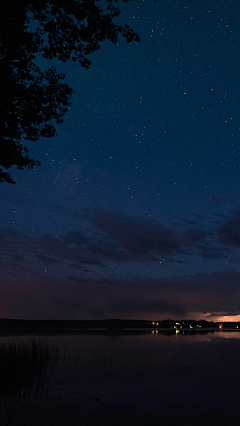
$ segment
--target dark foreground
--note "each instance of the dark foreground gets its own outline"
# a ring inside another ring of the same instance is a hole
[[[125,331],[95,330],[82,330],[83,333],[42,335],[22,335],[0,336],[0,426],[136,426],[144,426],[149,424],[165,426],[212,426],[239,425],[240,411],[239,381],[240,377],[239,355],[240,347],[240,334],[236,332],[205,330],[195,332],[184,330],[145,330],[123,330]]]

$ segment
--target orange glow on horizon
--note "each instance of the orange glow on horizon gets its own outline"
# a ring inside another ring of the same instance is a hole
[[[228,315],[227,316],[223,316],[215,317],[214,320],[216,322],[240,322],[240,315],[231,315],[233,316]]]

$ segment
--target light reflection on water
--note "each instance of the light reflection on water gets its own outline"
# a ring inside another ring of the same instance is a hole
[[[1,402],[5,401],[5,406],[11,407],[11,412],[19,415],[16,423],[7,423],[7,418],[2,418],[0,425],[19,426],[66,426],[95,426],[146,425],[150,422],[167,426],[178,425],[239,425],[240,413],[239,381],[240,377],[239,355],[240,347],[240,333],[234,332],[217,331],[213,333],[201,334],[163,334],[159,333],[137,334],[105,333],[47,336],[21,336],[18,341],[22,346],[22,357],[26,362],[19,362],[17,368],[15,359],[15,380],[11,368],[14,357],[5,364],[5,374],[11,374],[11,387],[2,387]],[[0,348],[8,341],[10,337],[1,337]],[[36,348],[31,352],[31,343],[34,339]],[[22,377],[22,388],[17,378]],[[31,405],[31,413],[25,408]],[[23,387],[25,395],[21,394]]]

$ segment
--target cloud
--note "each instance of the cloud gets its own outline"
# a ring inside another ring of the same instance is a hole
[[[108,309],[111,314],[122,314],[126,312],[137,315],[141,316],[141,314],[149,313],[154,314],[164,314],[178,316],[182,317],[187,314],[184,305],[178,304],[172,304],[166,300],[162,299],[151,301],[138,301],[134,299],[126,299],[120,302],[118,301],[113,303],[108,306]]]
[[[240,243],[240,211],[237,210],[232,218],[228,218],[223,225],[211,231],[201,230],[191,224],[190,226],[170,226],[147,218],[131,217],[122,214],[100,210],[93,210],[78,216],[79,223],[75,229],[71,229],[56,237],[50,234],[39,234],[32,232],[26,232],[9,228],[2,229],[0,233],[0,266],[11,271],[17,267],[30,268],[30,271],[39,267],[38,272],[45,267],[53,268],[65,268],[68,276],[71,269],[80,274],[88,274],[99,271],[95,268],[103,268],[107,271],[110,262],[115,262],[119,264],[134,263],[140,267],[144,264],[156,263],[164,257],[165,261],[177,264],[188,262],[195,256],[211,261],[218,261],[223,259],[231,261],[231,256],[237,257],[230,246],[238,247]]]
[[[240,245],[240,209],[234,211],[234,216],[226,221],[223,225],[219,227],[218,231],[222,241],[224,244],[239,247]]]
[[[156,222],[144,219],[136,218],[132,218],[127,216],[99,211],[95,211],[92,219],[92,223],[105,231],[118,241],[122,248],[131,252],[141,255],[145,255],[148,253],[152,252],[160,254],[170,254],[180,250],[181,242],[176,233]]]
[[[95,286],[96,288],[100,288],[104,287],[108,288],[111,287],[124,288],[128,287],[128,283],[124,280],[117,279],[101,278],[85,278],[73,276],[68,276],[67,279],[81,285],[85,285],[92,288]]]
[[[147,262],[156,261],[161,256],[173,255],[181,252],[183,246],[195,246],[204,239],[204,233],[198,230],[189,230],[184,236],[169,227],[165,226],[158,222],[147,219],[130,217],[117,213],[107,212],[99,210],[95,210],[88,217],[91,224],[100,231],[102,236],[101,241],[101,246],[104,247],[104,255],[110,259],[118,261],[130,261]]]
[[[94,255],[93,245],[87,238],[83,237],[80,244],[80,232],[77,231],[70,240],[68,233],[59,238],[55,238],[49,234],[38,235],[33,233],[29,233],[21,231],[14,232],[10,229],[5,229],[0,235],[0,242],[1,262],[3,266],[7,265],[12,267],[16,267],[24,262],[29,264],[35,258],[47,265],[68,262],[69,267],[71,267],[71,261],[76,269],[77,263],[80,267],[85,264],[88,265],[105,266],[103,261],[98,256]]]
[[[59,265],[60,261],[49,256],[47,256],[44,254],[39,253],[35,253],[35,256],[40,260],[47,264],[58,263]]]
[[[43,281],[42,277],[35,275],[31,281],[22,279],[11,281],[10,277],[1,284],[1,293],[0,306],[3,317],[21,318],[62,319],[105,319],[110,318],[147,319],[151,320],[171,318],[176,319],[190,318],[195,319],[206,318],[210,320],[221,315],[239,315],[239,290],[240,274],[230,272],[228,273],[206,274],[194,276],[154,279],[121,278],[115,279],[107,279],[100,277],[93,279],[89,279],[72,276],[67,279],[50,279]]]
[[[72,276],[68,279],[79,288],[84,290],[85,296],[89,292],[90,303],[86,299],[86,303],[91,307],[90,312],[101,313],[101,318],[110,318],[114,317],[125,318],[167,318],[171,317],[178,318],[193,318],[197,319],[206,315],[214,317],[221,315],[235,315],[239,314],[239,290],[240,274],[233,272],[222,272],[220,273],[193,275],[183,277],[179,277],[155,279],[134,278],[112,279],[97,278],[95,279],[83,279]]]
[[[200,245],[198,248],[198,254],[204,258],[210,260],[219,260],[224,259],[226,260],[228,252],[227,248],[221,247],[214,245],[211,246],[207,244],[203,245]]]
[[[14,266],[16,266],[25,262],[25,257],[21,252],[16,244],[16,233],[15,233],[10,229],[11,230],[7,229],[1,231],[0,236],[0,264],[5,268],[11,268]]]
[[[195,246],[200,242],[204,240],[205,234],[205,233],[199,230],[194,229],[190,229],[192,230],[187,231],[185,235],[184,241],[184,245]]]

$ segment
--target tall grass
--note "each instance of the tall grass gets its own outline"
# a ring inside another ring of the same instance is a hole
[[[24,340],[15,338],[9,340],[0,346],[0,426],[26,425],[31,411],[34,409],[49,386],[53,372],[57,365],[59,358],[59,354],[57,346],[53,343],[50,348],[42,339],[34,339]]]

